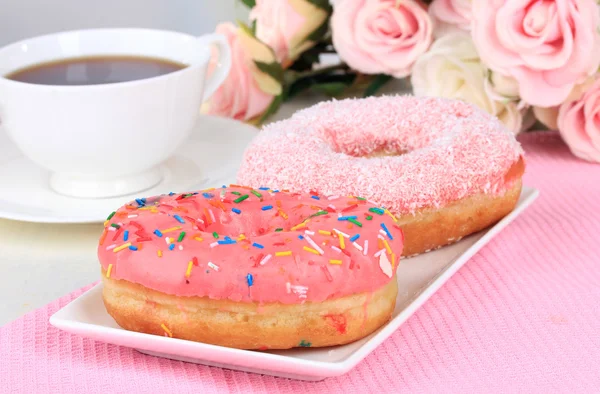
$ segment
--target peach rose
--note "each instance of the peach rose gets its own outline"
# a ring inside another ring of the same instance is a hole
[[[600,37],[598,30],[600,19],[596,0],[547,0],[543,1],[493,0],[473,0],[473,26],[472,34],[475,44],[484,63],[492,69],[516,79],[519,85],[519,94],[524,101],[535,106],[548,107],[558,105],[565,100],[574,86],[596,71],[600,64]]]
[[[207,113],[244,121],[248,121],[258,117],[268,108],[275,96],[281,93],[281,84],[268,75],[259,70],[253,61],[257,60],[269,63],[275,61],[273,53],[267,46],[249,35],[244,29],[237,27],[233,24],[228,22],[217,25],[216,32],[226,36],[231,47],[232,59],[232,64],[230,72],[226,80],[213,95],[208,104]]]
[[[433,24],[429,15],[421,3],[411,0],[337,0],[334,5],[334,10],[331,21],[333,44],[339,55],[351,68],[366,74],[374,74],[383,73],[399,78],[409,75],[416,59],[428,49],[432,41]]]
[[[557,124],[560,134],[571,150],[574,155],[581,158],[589,161],[600,162],[600,78],[577,100],[564,102],[559,108]]]
[[[329,14],[327,10],[318,7],[306,0],[256,0],[256,4],[250,12],[250,19],[256,22],[256,37],[271,47],[275,52],[278,61],[285,66],[290,64],[303,52],[314,45],[313,41],[306,39],[325,22]]]
[[[474,104],[496,117],[510,130],[516,134],[522,130],[524,123],[524,116],[528,111],[512,94],[514,90],[514,81],[503,78],[494,78],[480,61],[476,50],[469,34],[463,32],[447,34],[434,42],[429,51],[420,57],[415,64],[411,78],[411,83],[416,96],[436,96],[463,100]]]
[[[434,34],[438,37],[458,30],[469,31],[471,27],[472,16],[471,7],[471,0],[434,0],[429,7],[429,13],[435,23],[435,27]]]

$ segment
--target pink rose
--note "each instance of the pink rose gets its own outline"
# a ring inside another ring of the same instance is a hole
[[[259,71],[254,63],[255,55],[261,51],[265,54],[269,54],[274,61],[273,53],[265,45],[249,36],[241,29],[228,22],[217,25],[216,32],[226,36],[231,47],[232,59],[232,64],[230,72],[226,80],[213,95],[208,104],[208,114],[222,116],[244,121],[252,120],[262,114],[267,108],[281,89],[280,84],[278,89],[266,75]]]
[[[366,74],[374,74],[383,73],[399,78],[409,75],[416,59],[428,49],[432,41],[432,35],[433,25],[430,17],[422,4],[411,0],[337,0],[334,5],[334,10],[331,21],[334,46],[340,56],[351,68]]]
[[[558,115],[558,128],[563,138],[570,148],[574,155],[583,159],[591,161],[600,162],[600,78],[577,100],[564,102],[559,108]]]
[[[457,30],[469,31],[471,28],[472,14],[471,9],[472,7],[471,0],[434,0],[429,7],[429,13],[435,23],[435,29],[434,33],[438,37]]]
[[[250,19],[256,21],[256,37],[274,49],[278,61],[285,66],[290,64],[304,51],[315,44],[306,38],[324,23],[328,16],[329,12],[312,4],[306,0],[256,0],[256,4],[250,12]]]
[[[532,1],[506,0],[473,0],[473,39],[482,59],[491,69],[516,79],[519,85],[519,94],[525,102],[537,106],[548,107],[560,104],[566,99],[574,85],[596,71],[600,64],[600,37],[598,30],[600,19],[596,0],[544,0]]]

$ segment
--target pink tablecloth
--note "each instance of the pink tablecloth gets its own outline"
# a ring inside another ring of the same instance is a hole
[[[403,326],[353,371],[343,377],[312,383],[248,374],[145,356],[132,350],[89,340],[61,332],[48,324],[49,316],[85,290],[79,290],[0,329],[0,392],[44,393],[114,393],[119,392],[194,393],[268,391],[341,393],[388,392],[533,392],[589,392],[600,389],[600,165],[590,164],[572,157],[557,135],[536,133],[523,136],[522,141],[528,154],[528,166],[525,184],[541,189],[541,198],[469,262]]]

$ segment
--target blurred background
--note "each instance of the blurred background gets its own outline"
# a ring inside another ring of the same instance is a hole
[[[108,27],[141,27],[174,30],[197,35],[212,32],[217,24],[222,21],[239,19],[247,20],[248,9],[237,0],[112,0],[92,1],[70,0],[0,0],[0,46],[32,36],[74,29]]]

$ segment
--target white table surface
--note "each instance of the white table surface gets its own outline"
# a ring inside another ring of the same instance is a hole
[[[29,312],[43,306],[60,297],[100,279],[99,265],[96,255],[97,243],[103,228],[102,224],[51,224],[31,223],[0,219],[0,327]],[[287,118],[297,110],[311,105],[325,98],[311,95],[303,95],[283,105],[280,109],[269,121],[274,121]],[[404,85],[396,84],[387,87],[384,92],[391,93],[400,91]]]

